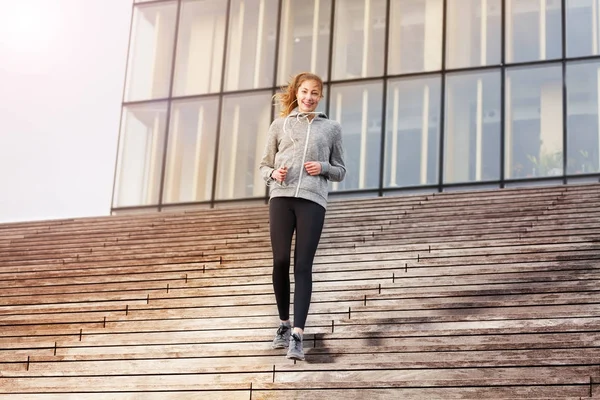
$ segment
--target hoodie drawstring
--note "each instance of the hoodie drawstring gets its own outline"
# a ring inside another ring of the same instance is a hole
[[[305,144],[302,159],[300,166],[299,175],[296,191],[294,197],[298,197],[301,182],[304,169],[303,168],[306,158],[311,130],[311,126],[317,116],[322,115],[326,117],[324,113],[320,112],[310,112],[306,113],[299,113],[295,115],[296,123],[300,122],[300,117],[307,118],[308,125]],[[286,127],[288,124],[288,120],[295,116],[289,115],[284,119],[283,125],[283,131],[285,136],[286,132],[289,136],[293,144],[293,157],[291,163],[292,167],[295,161],[296,149],[296,141],[293,139],[291,131],[286,131]],[[316,114],[314,119],[310,120],[308,119],[308,114]],[[292,128],[293,131],[293,125]]]

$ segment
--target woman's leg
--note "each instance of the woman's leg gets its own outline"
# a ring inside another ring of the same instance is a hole
[[[290,289],[290,265],[291,243],[293,234],[296,224],[296,216],[292,209],[290,202],[291,198],[275,197],[270,200],[269,205],[269,213],[270,233],[273,256],[273,272],[272,276],[274,292],[281,321],[285,321],[289,320]]]
[[[310,305],[312,290],[312,268],[314,258],[320,238],[324,222],[325,214],[325,209],[316,203],[302,199],[296,199],[296,242],[294,254],[294,275],[295,279],[294,310],[294,330],[299,329],[301,334],[304,329]]]

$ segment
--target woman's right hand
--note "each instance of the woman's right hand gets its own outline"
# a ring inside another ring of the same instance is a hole
[[[286,168],[285,166],[278,169],[275,169],[272,174],[272,178],[280,182],[282,182],[285,180],[287,173],[287,166]]]

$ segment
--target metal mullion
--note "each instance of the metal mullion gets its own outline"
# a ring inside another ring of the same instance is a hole
[[[123,82],[122,103],[119,121],[119,133],[117,139],[117,145],[115,161],[114,165],[113,178],[112,192],[111,197],[111,215],[115,207],[113,207],[115,199],[114,198],[116,185],[117,171],[119,160],[119,154],[123,132],[122,131],[123,118],[125,105],[125,97],[127,85],[127,77],[129,69],[129,59],[131,51],[132,36],[133,30],[133,25],[135,10],[135,4],[132,0],[130,27],[128,44],[126,61],[125,62],[125,73]]]
[[[438,170],[438,191],[442,192],[443,188],[444,168],[444,149],[445,127],[445,103],[446,81],[446,44],[447,12],[447,6],[448,0],[443,0],[442,27],[442,56],[441,58],[442,66],[440,98],[441,98],[440,111],[440,125],[439,130],[440,134],[439,141],[439,152],[438,159],[439,163]]]
[[[133,37],[133,25],[136,7],[136,4],[132,1],[132,5],[130,25],[129,39],[128,43],[127,56],[125,63],[125,73],[123,89],[122,96],[122,106],[126,106],[126,98],[125,100],[127,85],[127,78],[129,70],[130,65],[129,64],[129,59],[131,55],[131,48]]]
[[[495,70],[502,66],[502,64],[487,64],[489,65],[471,67],[455,68],[445,70],[449,73],[456,74],[468,72],[476,72],[490,70]]]
[[[567,184],[567,156],[568,144],[567,137],[568,133],[567,124],[568,120],[567,113],[567,93],[566,78],[567,78],[566,69],[566,0],[561,0],[561,15],[562,29],[561,33],[562,37],[562,108],[563,130],[563,155],[562,159],[563,169],[562,173],[563,177],[563,184]]]
[[[437,191],[438,187],[437,184],[433,184],[429,185],[422,185],[406,186],[399,188],[385,188],[383,193],[389,193],[410,191],[427,189],[431,189],[433,191]],[[472,187],[483,186],[487,187],[491,185],[497,185],[499,181],[484,181],[486,182],[478,181],[467,181],[469,182],[455,183],[449,183],[443,186],[445,188],[462,187]]]
[[[501,67],[500,108],[500,176],[499,174],[500,182],[500,188],[504,188],[505,174],[505,139],[506,141],[505,132],[505,107],[506,95],[505,91],[506,87],[505,85],[506,81],[505,48],[506,44],[505,35],[506,14],[505,9],[505,4],[506,0],[501,0]]]
[[[162,207],[164,190],[164,184],[168,149],[168,145],[172,99],[172,95],[174,83],[175,68],[177,52],[177,46],[179,30],[181,7],[182,0],[177,0],[177,4],[174,39],[174,45],[172,53],[172,58],[170,79],[169,88],[169,98],[167,102],[167,106],[165,126],[165,135],[163,149],[163,153],[161,175],[159,186],[158,211],[160,212]]]
[[[267,86],[267,87],[247,89],[243,89],[230,91],[225,91],[220,93],[228,96],[231,95],[240,95],[249,94],[268,91],[268,90],[272,90],[275,88],[272,86]],[[173,98],[179,100],[184,100],[202,98],[213,97],[217,93],[205,93],[203,94],[194,95],[180,96]]]
[[[140,205],[138,206],[130,206],[116,207],[112,208],[111,212],[128,211],[149,210],[158,210],[156,205]]]
[[[481,71],[490,70],[507,67],[513,68],[544,65],[549,64],[554,64],[560,61],[560,59],[539,60],[506,64],[504,61],[504,50],[502,50],[502,61],[498,64],[491,64],[483,66],[467,67],[452,69],[448,69],[447,72],[456,73]],[[435,70],[429,71],[394,74],[387,75],[388,79],[434,76],[438,75],[444,71],[441,70]],[[569,61],[589,61],[600,60],[600,55],[593,55],[591,56],[585,56],[569,58]],[[333,81],[335,83],[351,83],[364,80],[373,79],[379,79],[382,77],[371,77],[367,78],[357,78]],[[503,38],[501,42],[505,42]]]
[[[540,60],[536,60],[521,62],[511,63],[509,63],[506,65],[512,68],[535,66],[548,64],[560,62],[562,58],[557,58],[548,59]]]
[[[326,101],[326,115],[330,116],[330,110],[332,91],[333,54],[333,44],[335,24],[335,10],[336,0],[331,0],[330,21],[330,35],[329,40],[328,63],[328,72],[327,81],[328,95]]]
[[[342,191],[331,192],[329,195],[330,197],[341,196],[355,195],[366,194],[371,194],[377,195],[379,189],[375,188],[371,189],[354,189]]]
[[[174,0],[156,0],[141,2],[135,2],[135,0],[134,0],[133,4],[136,5],[156,5],[158,4],[171,2]]]
[[[382,82],[383,86],[383,92],[381,130],[380,155],[379,182],[378,188],[379,186],[378,196],[383,197],[383,192],[385,164],[386,137],[387,121],[387,96],[388,82],[387,75],[388,71],[389,45],[390,20],[391,6],[391,0],[386,0],[386,24],[384,40],[384,69],[383,73],[384,77]]]
[[[559,176],[545,176],[541,177],[531,178],[526,178],[508,179],[505,183],[517,184],[522,183],[540,183],[552,181],[558,181],[563,179]]]
[[[574,62],[577,61],[595,61],[600,60],[600,55],[590,55],[588,56],[571,57],[567,59]]]
[[[174,208],[184,206],[184,207],[200,205],[210,205],[210,200],[205,200],[201,201],[193,201],[183,202],[169,203],[163,204],[164,208],[168,209],[169,208]]]
[[[278,5],[277,18],[275,44],[274,42],[275,47],[274,52],[274,66],[272,86],[271,88],[274,93],[278,88],[277,78],[279,65],[279,48],[280,44],[281,36],[282,23],[281,23],[283,3],[288,0],[284,0],[282,1],[277,1]]]
[[[561,60],[559,59],[552,59],[548,60],[541,60],[508,64],[502,62],[498,64],[491,64],[483,66],[468,67],[452,69],[447,69],[447,73],[454,73],[473,72],[498,69],[502,67],[519,68],[533,66],[541,66],[549,64],[555,64]],[[432,71],[427,71],[410,73],[392,74],[385,76],[390,79],[399,78],[407,78],[433,76],[439,75],[443,70],[434,70]],[[569,58],[569,61],[595,61],[600,60],[600,55],[593,56],[586,56],[571,58]],[[358,81],[367,80],[381,79],[381,77],[370,77],[368,78],[358,78],[334,81],[334,83],[350,83]]]
[[[161,98],[139,100],[123,102],[124,107],[125,106],[130,106],[143,105],[162,102],[165,102],[171,99],[168,97],[163,97]]]
[[[279,53],[279,45],[281,34],[281,21],[282,15],[283,1],[278,1],[277,21],[275,42],[274,45],[275,47],[274,60],[273,85],[271,91],[273,98],[276,94],[277,90],[277,78],[279,62],[278,63]],[[265,204],[268,204],[269,198],[269,186],[265,186]],[[275,106],[271,106],[271,121],[275,120]]]
[[[442,72],[441,68],[440,70],[433,70],[417,72],[407,73],[391,74],[386,77],[387,78],[391,80],[397,78],[415,78],[433,76],[439,76]]]
[[[215,205],[222,204],[234,203],[249,202],[256,202],[257,204],[263,199],[260,197],[233,197],[235,198],[225,199],[215,200],[211,206],[213,209]],[[206,200],[203,204],[209,204]],[[201,203],[194,203],[196,204],[200,204]],[[187,204],[190,205],[195,205],[193,204]]]
[[[222,72],[217,113],[217,120],[215,144],[215,154],[213,168],[213,176],[210,203],[210,208],[213,208],[215,203],[216,186],[217,180],[217,172],[219,157],[221,131],[222,111],[224,98],[225,70],[228,44],[230,15],[231,7],[231,0],[227,0],[227,4],[225,18],[225,31],[223,52],[221,68]]]
[[[331,83],[336,84],[349,84],[361,82],[366,81],[377,81],[382,79],[386,77],[384,74],[377,76],[371,76],[362,78],[355,78],[345,79],[335,80]]]

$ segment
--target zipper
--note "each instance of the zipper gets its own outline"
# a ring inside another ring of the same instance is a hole
[[[300,172],[297,187],[296,192],[294,197],[298,197],[302,176],[304,172],[304,168],[303,165],[304,165],[307,152],[308,144],[310,136],[312,122],[315,120],[313,118],[313,121],[308,121],[308,127],[306,137],[305,145],[302,159],[300,167]]]

